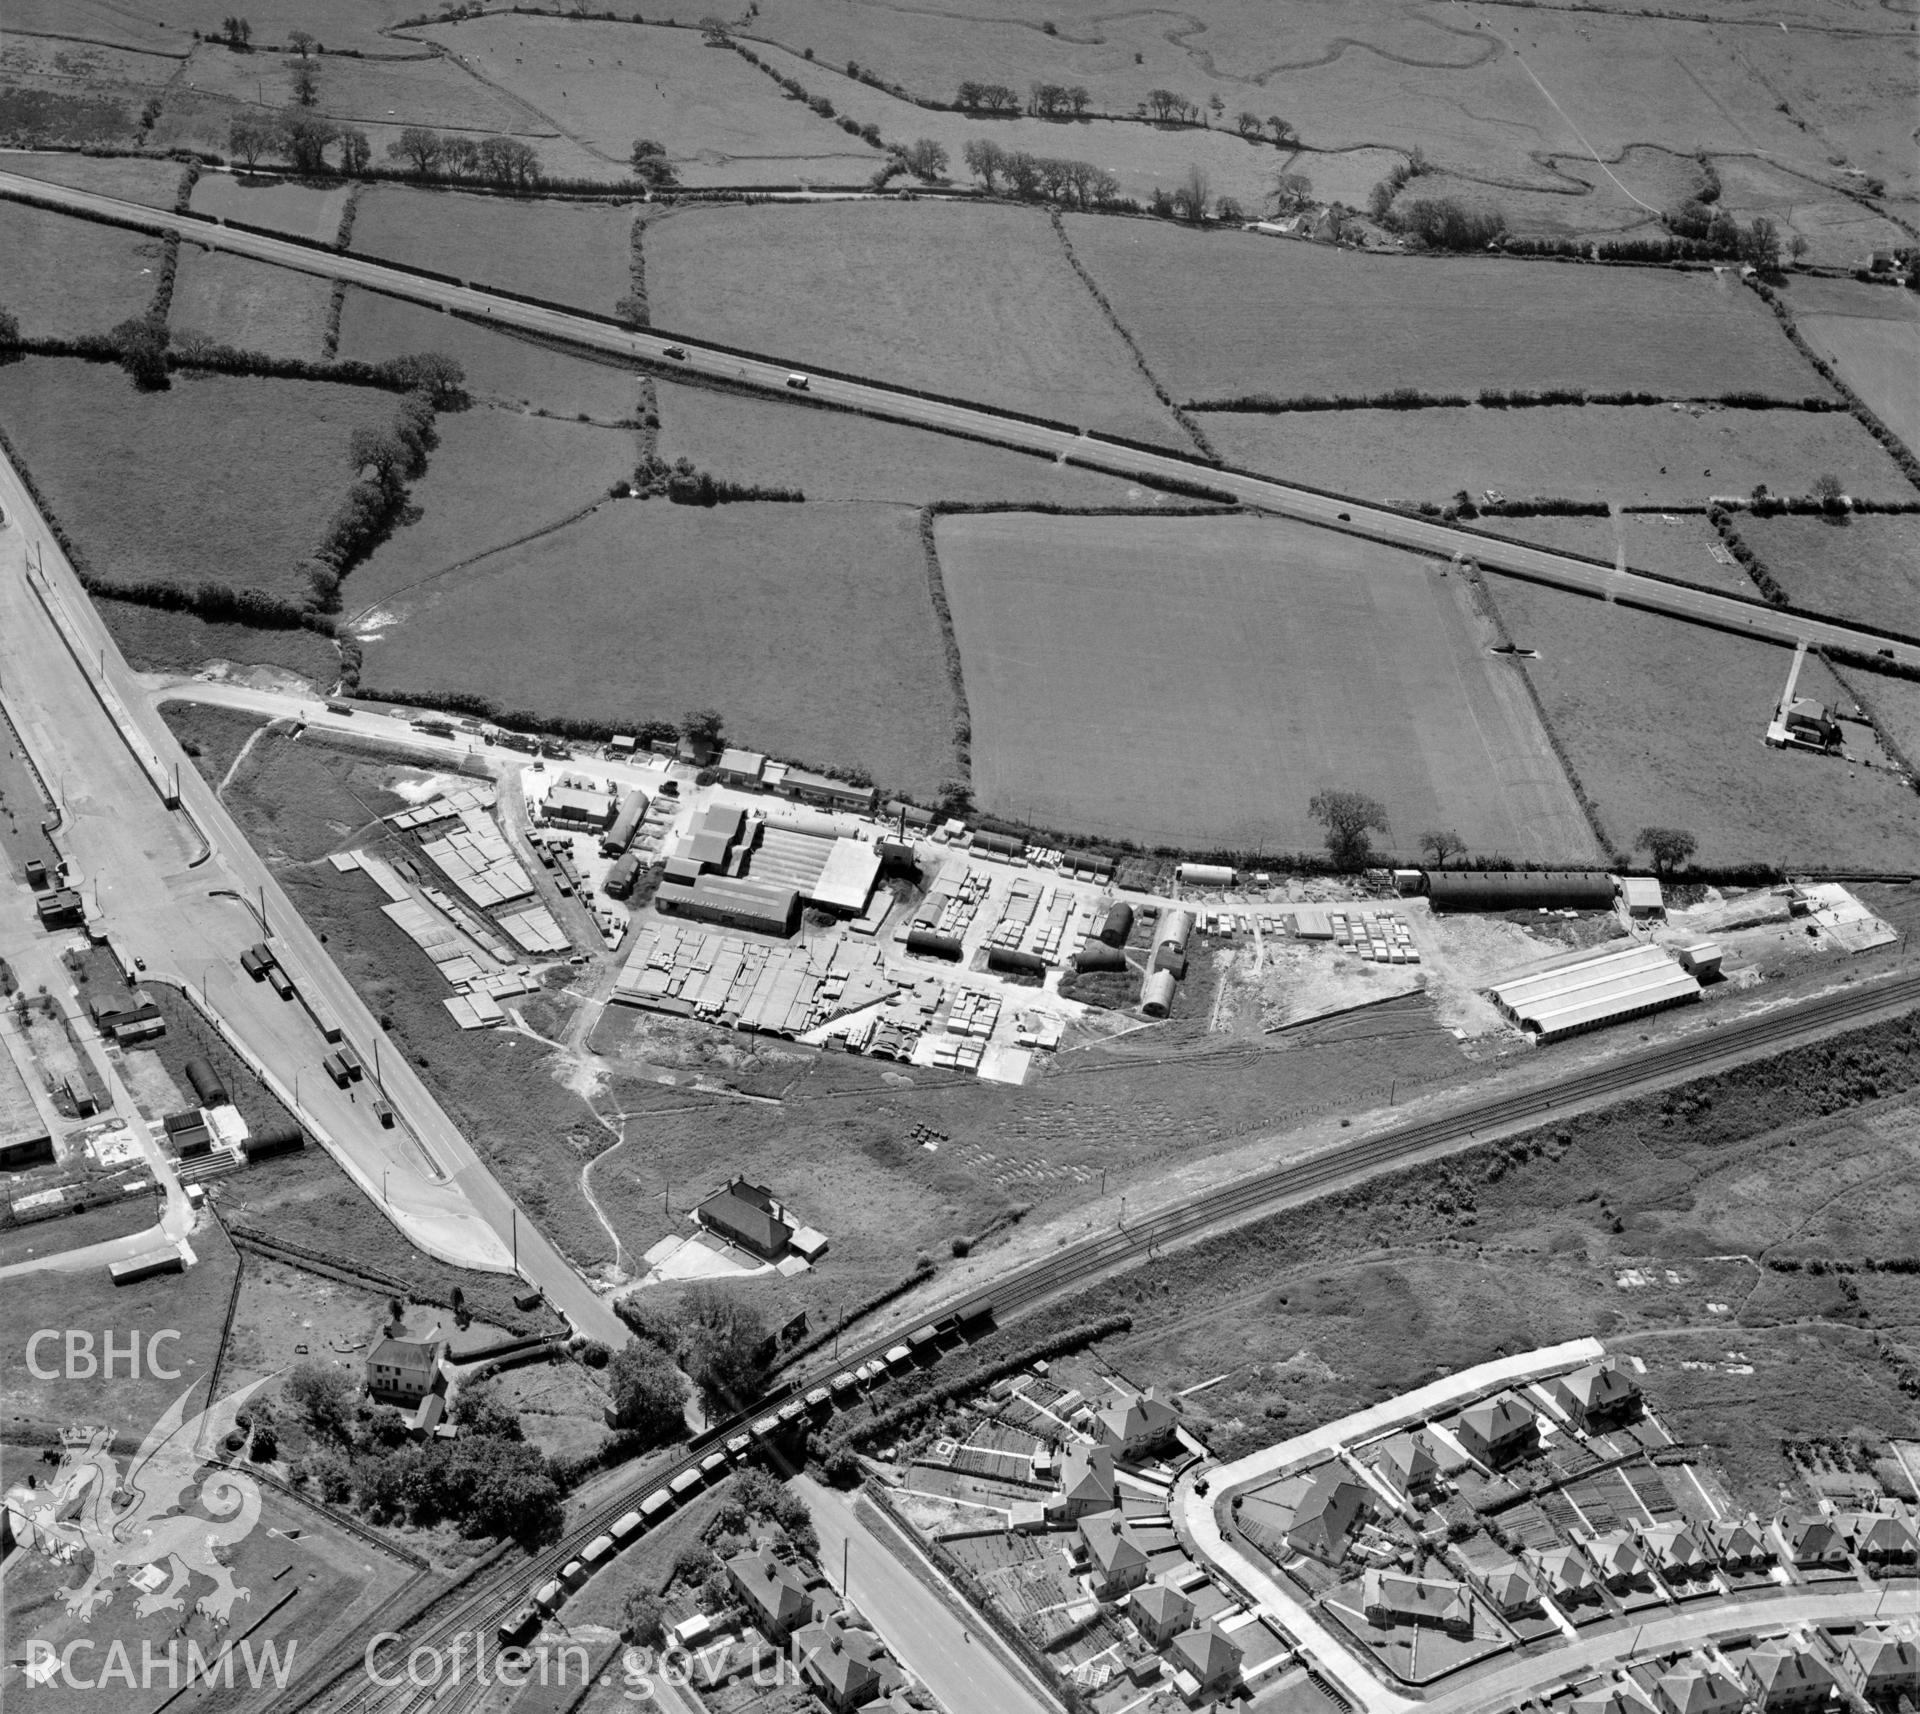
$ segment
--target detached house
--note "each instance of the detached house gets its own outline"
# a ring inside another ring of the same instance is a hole
[[[1285,1537],[1290,1548],[1330,1565],[1338,1565],[1345,1556],[1349,1536],[1372,1512],[1367,1490],[1335,1460],[1321,1467],[1296,1508]]]
[[[774,1643],[782,1642],[813,1618],[812,1599],[797,1573],[764,1550],[742,1552],[725,1561],[729,1579],[754,1617],[757,1627]]]
[[[1093,1431],[1096,1443],[1117,1458],[1135,1459],[1145,1457],[1166,1449],[1174,1443],[1178,1417],[1172,1406],[1150,1389],[1123,1404],[1116,1404],[1098,1412],[1094,1417]]]
[[[1063,1460],[1061,1493],[1047,1501],[1048,1512],[1070,1523],[1093,1513],[1112,1511],[1119,1505],[1113,1456],[1107,1449],[1076,1444],[1068,1449]]]
[[[1243,1652],[1213,1624],[1209,1623],[1175,1636],[1168,1652],[1174,1666],[1177,1681],[1183,1676],[1191,1681],[1194,1688],[1188,1692],[1189,1698],[1223,1691],[1238,1682]]]
[[[1823,1706],[1838,1688],[1834,1673],[1820,1658],[1784,1642],[1773,1642],[1752,1651],[1741,1665],[1741,1677],[1765,1714],[1782,1714],[1786,1711],[1803,1711]]]
[[[1454,1433],[1467,1451],[1481,1463],[1495,1470],[1532,1452],[1537,1444],[1537,1423],[1533,1415],[1512,1393],[1505,1393],[1469,1407],[1461,1415]]]
[[[1133,1591],[1128,1604],[1129,1613],[1142,1634],[1155,1649],[1165,1648],[1174,1638],[1192,1624],[1195,1608],[1185,1596],[1165,1583],[1153,1582]]]
[[[1545,1391],[1579,1429],[1589,1433],[1604,1431],[1638,1415],[1643,1404],[1637,1383],[1611,1363],[1595,1363],[1549,1381]]]
[[[1387,1629],[1402,1625],[1439,1629],[1456,1638],[1470,1638],[1473,1633],[1472,1605],[1463,1585],[1448,1579],[1414,1577],[1400,1572],[1371,1569],[1364,1574],[1361,1593],[1363,1611],[1368,1622]]]
[[[1150,1568],[1147,1554],[1128,1528],[1123,1513],[1116,1510],[1084,1517],[1079,1521],[1079,1531],[1089,1561],[1095,1593],[1103,1600],[1118,1600],[1145,1582]]]
[[[439,1339],[423,1341],[386,1337],[376,1341],[366,1357],[365,1372],[368,1392],[379,1401],[416,1405],[438,1386],[440,1360],[447,1348],[447,1342]]]

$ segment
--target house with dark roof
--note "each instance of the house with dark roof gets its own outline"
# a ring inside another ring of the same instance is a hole
[[[1361,1594],[1362,1609],[1368,1622],[1387,1630],[1402,1625],[1439,1629],[1456,1638],[1470,1638],[1473,1633],[1472,1604],[1463,1585],[1450,1579],[1418,1577],[1391,1570],[1369,1569],[1363,1574]]]
[[[416,1405],[438,1386],[440,1360],[447,1348],[446,1340],[414,1340],[385,1337],[375,1342],[365,1360],[366,1385],[371,1396],[381,1401]]]
[[[1794,1517],[1783,1515],[1775,1520],[1774,1531],[1792,1565],[1802,1568],[1845,1567],[1849,1564],[1845,1541],[1831,1523],[1816,1513]]]
[[[1892,1707],[1901,1695],[1920,1702],[1920,1647],[1912,1641],[1886,1633],[1865,1632],[1846,1637],[1842,1649],[1842,1664],[1849,1678],[1867,1700]]]
[[[1191,1626],[1195,1612],[1194,1604],[1183,1594],[1164,1583],[1150,1582],[1133,1591],[1128,1603],[1129,1614],[1145,1638],[1156,1650],[1164,1648],[1180,1633]]]
[[[1551,1380],[1546,1385],[1547,1396],[1566,1413],[1575,1426],[1589,1433],[1600,1432],[1634,1418],[1643,1406],[1640,1390],[1634,1379],[1609,1362],[1597,1362]]]
[[[1189,1676],[1200,1694],[1217,1693],[1236,1683],[1240,1674],[1242,1652],[1213,1622],[1179,1633],[1172,1641],[1167,1652],[1176,1673]]]
[[[1096,1413],[1092,1427],[1096,1442],[1118,1458],[1138,1459],[1165,1449],[1173,1443],[1178,1419],[1173,1407],[1152,1389],[1123,1403],[1117,1403]]]
[[[1147,1581],[1150,1566],[1147,1553],[1128,1527],[1124,1514],[1117,1509],[1080,1518],[1078,1530],[1087,1555],[1095,1593],[1103,1600],[1118,1600]]]
[[[1104,1448],[1077,1444],[1068,1448],[1063,1458],[1061,1494],[1048,1502],[1049,1513],[1070,1523],[1090,1514],[1115,1510],[1119,1503],[1113,1455]]]
[[[1474,1404],[1461,1413],[1454,1430],[1463,1447],[1482,1464],[1495,1469],[1533,1452],[1537,1444],[1537,1423],[1532,1413],[1510,1392]]]
[[[1853,1512],[1842,1515],[1836,1520],[1841,1533],[1862,1562],[1875,1566],[1911,1564],[1920,1556],[1920,1542],[1916,1542],[1913,1527],[1900,1517],[1882,1513]]]
[[[1654,1692],[1656,1702],[1664,1714],[1735,1714],[1746,1702],[1746,1693],[1740,1682],[1718,1668],[1683,1662],[1658,1680]]]
[[[785,1253],[796,1228],[782,1217],[783,1211],[766,1186],[756,1185],[736,1175],[727,1185],[698,1205],[694,1214],[700,1224],[765,1260],[776,1260]]]
[[[1425,1492],[1438,1483],[1441,1473],[1439,1460],[1432,1439],[1423,1431],[1417,1431],[1396,1435],[1382,1444],[1379,1453],[1379,1467],[1393,1485],[1409,1497]]]
[[[1824,1705],[1839,1687],[1833,1671],[1820,1658],[1785,1641],[1774,1641],[1752,1650],[1740,1665],[1741,1677],[1758,1706],[1769,1714],[1784,1714],[1788,1711],[1803,1711]]]
[[[1297,1506],[1285,1537],[1292,1550],[1336,1566],[1345,1558],[1349,1536],[1373,1513],[1367,1489],[1337,1461],[1330,1461],[1320,1468]]]
[[[872,1661],[874,1647],[872,1639],[834,1619],[805,1625],[791,1633],[791,1657],[803,1680],[829,1708],[843,1714],[872,1700],[881,1692],[881,1674]]]
[[[794,1570],[763,1549],[738,1553],[725,1562],[729,1580],[746,1605],[762,1633],[777,1644],[813,1618],[812,1600],[804,1583]]]

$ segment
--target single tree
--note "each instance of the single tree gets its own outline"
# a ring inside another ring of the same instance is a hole
[[[1245,211],[1237,199],[1229,195],[1223,195],[1217,199],[1215,207],[1215,218],[1224,223],[1239,224],[1246,219]]]
[[[1845,508],[1845,490],[1841,479],[1834,473],[1828,472],[1819,476],[1814,483],[1814,495],[1821,502],[1823,510],[1830,514],[1840,514]]]
[[[294,98],[300,106],[311,107],[317,103],[318,81],[316,69],[312,61],[301,57],[284,62],[291,79]]]
[[[243,160],[250,174],[256,167],[259,160],[273,145],[275,134],[274,128],[254,117],[242,113],[230,122],[228,142],[230,152],[236,159]]]
[[[1782,245],[1777,224],[1767,216],[1756,216],[1740,237],[1739,247],[1742,260],[1764,274],[1779,269]]]
[[[706,41],[709,45],[724,46],[730,45],[730,35],[726,22],[717,16],[707,15],[700,18],[699,27],[703,33]]]
[[[1291,123],[1276,115],[1269,115],[1265,122],[1267,127],[1272,133],[1275,144],[1282,147],[1297,143],[1299,134]]]
[[[1195,163],[1189,167],[1186,178],[1171,193],[1172,204],[1180,219],[1197,226],[1205,221],[1211,200],[1209,176]]]
[[[1311,181],[1306,175],[1295,172],[1283,172],[1276,175],[1271,198],[1276,212],[1283,215],[1294,213],[1310,205],[1313,200],[1313,189]]]
[[[443,151],[442,141],[438,135],[424,128],[410,126],[402,129],[397,138],[388,145],[388,158],[406,163],[413,171],[422,176],[429,176],[440,163]]]
[[[968,141],[963,148],[963,159],[966,165],[982,182],[985,189],[991,194],[996,190],[998,177],[1004,168],[1006,155],[999,145],[989,140],[976,138]]]
[[[501,1399],[493,1382],[484,1381],[468,1384],[460,1390],[456,1416],[466,1434],[510,1441],[524,1440],[523,1429],[517,1413]]]
[[[454,178],[471,179],[478,176],[480,165],[479,145],[470,137],[454,136],[442,139],[441,160],[447,175]]]
[[[341,171],[346,174],[361,175],[368,170],[372,157],[372,148],[370,140],[365,132],[353,127],[341,127],[339,134],[341,149]]]
[[[306,60],[317,46],[316,39],[304,29],[293,29],[288,32],[288,44],[295,50],[300,59]]]
[[[667,159],[664,145],[655,140],[642,138],[634,141],[630,158],[633,175],[640,182],[652,188],[666,188],[676,183],[676,174]]]
[[[621,1632],[626,1641],[644,1648],[657,1648],[664,1642],[667,1610],[660,1596],[650,1589],[640,1588],[633,1591],[627,1598],[622,1611]]]
[[[1309,813],[1325,829],[1325,841],[1330,857],[1339,869],[1353,871],[1366,867],[1372,855],[1369,832],[1388,833],[1389,823],[1385,810],[1378,802],[1362,794],[1343,790],[1323,789],[1310,800]]]
[[[305,1362],[296,1366],[282,1387],[282,1395],[287,1404],[298,1413],[310,1435],[317,1440],[346,1444],[351,1439],[354,1386],[340,1370],[324,1364]]]
[[[1456,831],[1451,830],[1434,829],[1422,833],[1419,837],[1419,847],[1432,865],[1443,868],[1454,856],[1464,854],[1466,846]]]
[[[108,339],[117,360],[141,392],[163,390],[170,384],[167,357],[169,333],[165,323],[153,317],[143,316],[128,319],[111,330]]]
[[[683,1408],[687,1393],[686,1381],[663,1350],[652,1342],[635,1338],[613,1355],[607,1370],[613,1401],[615,1427],[638,1436],[648,1445],[664,1445],[678,1438],[685,1430]]]
[[[1686,830],[1649,826],[1640,830],[1635,841],[1636,848],[1645,848],[1651,855],[1656,872],[1665,875],[1687,861],[1698,847],[1695,836]]]
[[[681,735],[696,749],[710,751],[719,747],[724,724],[724,716],[716,708],[689,710],[682,718]]]
[[[1797,233],[1792,237],[1788,247],[1790,255],[1796,263],[1802,260],[1810,250],[1810,243],[1804,235]]]
[[[686,1346],[687,1371],[697,1385],[711,1415],[726,1415],[741,1409],[765,1389],[774,1343],[758,1312],[738,1294],[703,1285],[689,1290],[682,1306],[687,1318]]]

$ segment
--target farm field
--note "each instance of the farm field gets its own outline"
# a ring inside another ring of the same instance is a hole
[[[633,139],[644,136],[661,142],[682,181],[690,185],[817,184],[863,186],[881,160],[877,150],[785,95],[769,78],[728,49],[707,46],[699,30],[522,16],[493,16],[421,29],[418,36],[453,49],[494,85],[540,116],[565,112],[567,135],[591,162],[590,175],[623,179]]]
[[[272,355],[318,362],[322,357],[332,284],[321,278],[192,245],[182,245],[168,320],[177,343],[190,333],[203,333],[217,342]]]
[[[370,361],[434,350],[452,356],[465,367],[468,391],[475,397],[572,417],[582,414],[608,424],[632,418],[638,407],[638,389],[632,370],[489,329],[420,305],[351,287],[344,302],[340,329],[339,356]]]
[[[401,262],[602,314],[613,314],[615,304],[630,291],[630,237],[635,213],[631,204],[535,203],[405,186],[383,185],[368,188],[357,207],[351,246],[353,253]]]
[[[1847,682],[1870,702],[1877,719],[1884,725],[1888,737],[1920,778],[1920,684],[1891,675],[1871,674],[1848,667],[1846,674]],[[1919,919],[1912,926],[1920,927]]]
[[[1828,360],[1882,421],[1912,449],[1920,446],[1920,320],[1909,318],[1812,315],[1800,318],[1799,329],[1812,347]]]
[[[280,179],[267,174],[255,176],[239,172],[208,171],[196,182],[190,202],[191,212],[202,217],[234,220],[327,244],[335,242],[349,192],[347,184],[324,186]],[[221,58],[237,58],[222,51]]]
[[[1488,656],[1492,635],[1468,608],[1465,582],[1420,558],[1286,521],[1249,518],[1086,520],[1007,514],[942,518],[935,533],[969,689],[976,802],[1012,819],[1196,849],[1318,851],[1322,836],[1307,803],[1323,787],[1362,791],[1384,805],[1393,827],[1379,848],[1411,854],[1422,829],[1456,828],[1472,850],[1557,863],[1589,862],[1593,843],[1545,736],[1505,665]]]
[[[31,338],[64,337],[105,332],[124,319],[144,313],[153,297],[162,248],[161,240],[92,222],[55,214],[9,200],[0,200],[0,254],[8,258],[0,302],[17,317],[22,335]]]
[[[1442,407],[1417,411],[1199,412],[1195,417],[1228,464],[1363,498],[1443,501],[1464,488],[1477,499],[1488,488],[1514,499],[1548,497],[1641,506],[1704,507],[1715,495],[1748,495],[1758,483],[1789,496],[1810,494],[1822,473],[1837,473],[1848,492],[1872,499],[1905,499],[1914,492],[1899,468],[1850,412],[1574,405],[1505,409]]]
[[[650,225],[647,236],[648,290],[655,324],[805,364],[816,364],[1186,449],[1190,444],[1141,376],[1133,358],[1072,270],[1043,212],[1011,207],[952,207],[875,203],[681,210]]]
[[[1909,633],[1920,632],[1920,515],[1855,515],[1838,527],[1819,517],[1758,517],[1743,515],[1734,520],[1737,531],[1799,606]]]
[[[669,461],[685,455],[699,468],[734,481],[799,489],[810,499],[922,504],[937,500],[983,502],[1013,501],[1079,506],[1154,506],[1179,502],[1154,490],[1095,472],[1068,469],[1041,458],[847,412],[814,409],[710,388],[661,384],[657,390],[661,423],[658,452]]]
[[[1507,518],[1481,515],[1469,527],[1492,535],[1611,562],[1623,546],[1628,568],[1652,572],[1703,587],[1751,598],[1757,595],[1756,586],[1732,557],[1703,513],[1616,513],[1606,518],[1547,516]]]
[[[155,581],[187,586],[210,580],[294,599],[304,599],[309,585],[303,565],[353,477],[344,454],[353,427],[386,427],[394,409],[390,393],[326,383],[275,381],[210,374],[182,376],[165,392],[139,393],[117,367],[60,359],[29,358],[0,369],[0,421],[95,576],[108,585]],[[235,498],[236,504],[208,507],[210,486]]]
[[[63,31],[87,40],[158,53],[183,55],[193,47],[193,30],[209,36],[217,32],[225,15],[216,0],[184,0],[180,3],[126,5],[117,0],[20,0],[9,7],[9,24],[18,31],[59,36]],[[331,0],[327,20],[327,44],[334,49],[352,47],[392,51],[393,43],[378,32],[408,16],[408,0]],[[249,9],[257,52],[284,40],[288,29],[311,20],[311,9],[294,0],[257,0]]]
[[[927,795],[954,772],[947,676],[914,512],[904,508],[750,503],[705,510],[656,500],[622,503],[488,562],[456,584],[395,605],[365,642],[367,685],[414,691],[473,691],[495,698],[502,706],[609,721],[623,727],[709,705],[725,714],[729,739],[803,762],[863,768],[884,785]]]
[[[348,613],[363,621],[368,609],[418,589],[421,584],[468,568],[471,562],[570,518],[595,503],[606,504],[609,486],[631,475],[637,461],[636,436],[630,431],[579,424],[496,407],[476,406],[466,411],[442,415],[435,425],[439,439],[425,476],[410,485],[410,499],[419,516],[387,538],[347,581],[343,594]]]
[[[1181,403],[1267,392],[1286,399],[1311,394],[1378,394],[1400,386],[1472,396],[1482,388],[1644,390],[1666,397],[1708,397],[1742,389],[1795,399],[1828,391],[1787,340],[1765,305],[1730,276],[1495,260],[1382,256],[1234,231],[1200,235],[1166,222],[1073,215],[1065,223],[1077,253],[1165,386]]]
[[[329,638],[305,629],[269,629],[237,624],[210,622],[191,614],[96,596],[93,602],[119,647],[135,671],[175,674],[194,674],[222,661],[234,668],[269,668],[301,678],[320,689],[330,688],[340,675],[339,650]]]
[[[0,155],[0,170],[170,210],[175,204],[185,170],[179,162],[163,159],[86,155],[61,152],[7,152]]]
[[[1869,870],[1910,868],[1920,833],[1920,800],[1890,773],[1802,751],[1768,749],[1763,734],[1786,683],[1792,651],[1494,574],[1486,578],[1516,643],[1541,655],[1518,668],[1532,676],[1553,727],[1613,841],[1624,847],[1644,825],[1679,827],[1694,832],[1702,865],[1767,864]],[[1834,704],[1849,702],[1811,658],[1802,671],[1799,692]]]
[[[136,142],[140,115],[146,102],[158,95],[178,66],[177,59],[129,51],[111,45],[115,31],[89,40],[60,39],[72,26],[56,18],[46,36],[29,35],[27,26],[9,6],[7,39],[0,46],[0,140],[19,146],[127,146]]]

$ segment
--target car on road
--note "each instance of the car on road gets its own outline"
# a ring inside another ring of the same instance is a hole
[[[785,384],[788,388],[796,390],[808,390],[810,386],[810,377],[802,373],[794,372],[787,375]]]
[[[684,347],[677,345],[670,345],[665,348],[663,354],[667,358],[678,361],[687,361],[688,353]]]

